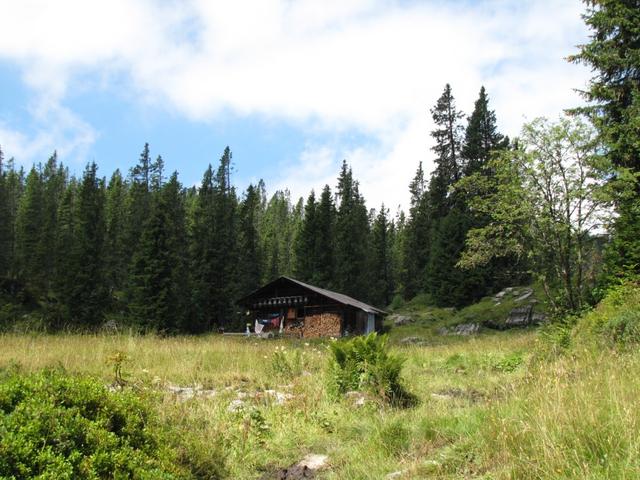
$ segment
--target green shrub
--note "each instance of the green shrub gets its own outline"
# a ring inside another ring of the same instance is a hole
[[[84,478],[129,478],[166,479],[199,478],[186,466],[181,464],[169,434],[156,420],[152,410],[146,402],[131,392],[111,392],[102,384],[92,379],[72,377],[57,371],[48,371],[35,374],[21,375],[17,372],[4,372],[0,380],[0,478],[52,478],[61,479]]]
[[[271,358],[271,362],[269,366],[269,370],[274,376],[285,379],[290,379],[298,376],[302,374],[304,369],[304,360],[300,350],[292,348],[288,349],[283,346],[277,346]]]
[[[633,282],[613,287],[607,293],[605,297],[597,307],[583,316],[577,324],[574,333],[580,343],[594,342],[600,345],[623,348],[629,346],[640,344],[640,287]]]
[[[378,336],[375,332],[365,336],[358,336],[351,339],[336,341],[330,344],[330,350],[332,354],[330,361],[330,390],[336,394],[342,394],[353,390],[365,391],[385,401],[396,403],[405,404],[412,401],[413,397],[405,390],[401,380],[401,371],[405,359],[388,352],[386,335]]]

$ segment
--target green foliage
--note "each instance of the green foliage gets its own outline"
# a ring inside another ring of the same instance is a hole
[[[269,369],[276,377],[287,379],[292,379],[301,375],[304,369],[304,362],[303,353],[300,349],[294,348],[290,348],[288,349],[283,346],[277,346],[270,360]]]
[[[330,344],[331,357],[330,362],[330,390],[335,394],[343,394],[349,391],[365,391],[382,400],[397,404],[405,404],[410,403],[412,396],[405,390],[401,377],[402,368],[405,360],[399,356],[389,353],[387,346],[387,337],[383,335],[379,336],[375,332],[368,335],[355,337],[351,339],[335,341]]]
[[[575,328],[576,344],[593,343],[599,346],[605,346],[617,348],[635,348],[640,342],[640,287],[635,283],[629,282],[611,288],[597,307],[579,320]]]
[[[526,259],[544,286],[550,301],[557,309],[580,310],[588,299],[599,274],[598,253],[599,244],[593,233],[595,229],[608,224],[611,219],[611,184],[608,180],[611,174],[610,163],[600,155],[592,127],[574,118],[562,118],[559,122],[550,123],[544,119],[538,119],[524,126],[517,150],[504,152],[493,159],[488,166],[495,174],[490,178],[475,174],[462,180],[457,187],[473,197],[472,208],[486,216],[488,220],[485,226],[472,229],[467,236],[466,249],[458,265],[468,270],[484,265],[497,258]]]
[[[638,67],[640,60],[640,4],[634,0],[596,0],[584,2],[587,8],[583,17],[592,34],[588,43],[579,46],[579,53],[568,58],[571,62],[586,64],[594,72],[588,88],[583,94],[589,102],[588,106],[575,110],[589,118],[593,123],[605,148],[606,155],[619,170],[618,176],[626,170],[636,175],[640,172],[640,78]],[[640,208],[638,204],[639,187],[637,182],[632,196],[620,196],[615,204],[619,215],[615,222],[614,239],[607,261],[609,271],[614,277],[628,272],[640,274],[640,239],[638,227],[640,223]]]
[[[23,376],[15,372],[4,372],[0,381],[0,430],[4,431],[0,439],[0,475],[4,478],[137,478],[162,479],[197,478],[188,469],[180,465],[175,452],[150,408],[139,398],[127,392],[111,393],[102,385],[92,380],[67,376],[59,372],[50,371]],[[215,474],[201,478],[216,478]]]

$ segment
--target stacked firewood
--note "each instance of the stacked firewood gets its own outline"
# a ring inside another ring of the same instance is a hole
[[[305,338],[330,337],[340,337],[341,333],[341,315],[337,313],[322,313],[305,317],[302,335]]]

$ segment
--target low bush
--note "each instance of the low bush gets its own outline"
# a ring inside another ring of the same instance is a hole
[[[631,282],[616,286],[608,291],[605,297],[595,309],[589,312],[580,319],[575,328],[574,334],[579,344],[595,343],[599,346],[607,346],[619,348],[640,344],[640,286]]]
[[[413,397],[405,389],[401,379],[401,372],[404,362],[402,357],[389,353],[387,345],[387,336],[374,333],[364,336],[358,336],[351,339],[336,341],[330,344],[330,350],[332,354],[330,360],[330,391],[336,394],[343,394],[349,391],[365,391],[385,401],[398,404],[405,404],[413,402]]]
[[[180,460],[184,458],[169,431],[157,422],[153,411],[144,399],[131,392],[110,392],[103,384],[91,379],[68,376],[59,371],[49,371],[26,375],[14,371],[0,373],[0,478],[52,478],[61,479],[84,478],[123,478],[167,479],[218,478],[221,471],[210,470],[206,476],[198,475]]]

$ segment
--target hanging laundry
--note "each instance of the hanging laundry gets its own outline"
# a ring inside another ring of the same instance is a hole
[[[259,319],[255,321],[254,330],[256,334],[261,334],[264,327],[264,325],[260,323],[259,324]]]

